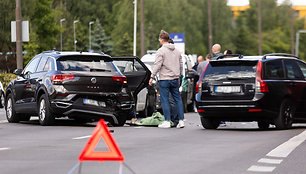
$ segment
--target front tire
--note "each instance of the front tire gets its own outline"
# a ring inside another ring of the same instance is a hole
[[[1,91],[1,95],[0,98],[1,96],[0,101],[0,108],[4,108],[5,104],[5,98],[4,93],[5,92]]]
[[[53,125],[55,121],[55,118],[51,110],[50,109],[49,102],[45,94],[43,94],[40,98],[38,105],[38,110],[39,122],[42,126],[46,126]]]
[[[286,99],[281,103],[280,108],[279,114],[278,116],[275,120],[275,122],[274,122],[277,129],[286,129],[291,128],[293,122],[293,118],[295,114],[295,110],[296,110],[294,103],[290,99]]]
[[[111,123],[112,125],[117,127],[119,126],[123,126],[126,122],[127,119],[131,113],[129,112],[121,112],[116,115],[116,120],[117,118],[118,123],[114,123],[116,122],[112,120]]]
[[[220,121],[212,119],[205,118],[201,116],[200,119],[201,117],[201,122],[203,127],[206,129],[217,129],[219,126]]]
[[[21,120],[20,119],[18,115],[15,111],[14,104],[14,100],[12,94],[10,94],[7,96],[5,108],[6,112],[6,116],[9,123],[17,123]]]

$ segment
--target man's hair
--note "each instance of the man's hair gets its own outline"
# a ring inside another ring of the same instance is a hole
[[[206,59],[212,60],[210,59],[212,59],[212,55],[211,54],[207,54],[205,58]]]
[[[159,36],[159,38],[165,41],[166,42],[168,42],[170,38],[169,34],[165,31],[163,30],[161,30]]]

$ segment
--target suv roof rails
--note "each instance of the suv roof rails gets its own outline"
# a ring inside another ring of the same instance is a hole
[[[262,58],[262,60],[264,60],[268,57],[266,56],[284,56],[291,57],[295,58],[300,59],[300,58],[292,54],[282,53],[272,53],[268,54],[265,54]]]
[[[240,59],[244,58],[243,57],[243,55],[239,54],[228,54],[226,55],[222,55],[217,57],[216,60],[223,59],[223,58],[227,58],[228,56],[231,57],[238,57]]]
[[[49,51],[45,51],[41,53],[54,53],[55,51],[56,54],[60,54],[60,52],[55,50],[47,50]]]

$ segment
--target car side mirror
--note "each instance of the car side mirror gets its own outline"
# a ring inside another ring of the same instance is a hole
[[[21,69],[15,69],[14,72],[15,75],[20,76],[21,76],[23,70]]]

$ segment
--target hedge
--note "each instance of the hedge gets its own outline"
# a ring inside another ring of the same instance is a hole
[[[12,80],[16,78],[17,76],[15,74],[9,73],[0,72],[0,80],[3,86],[5,92],[6,88],[10,82]]]

